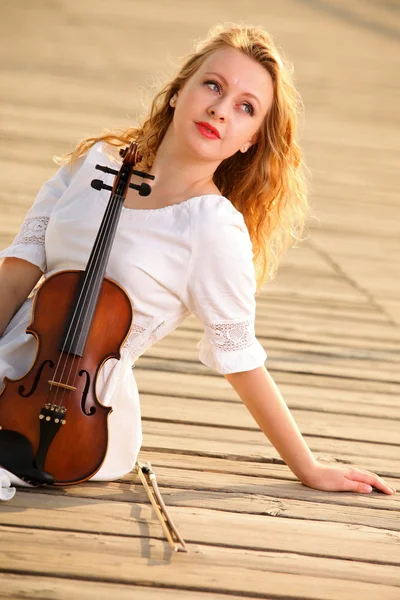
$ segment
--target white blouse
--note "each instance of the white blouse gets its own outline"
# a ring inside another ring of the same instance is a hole
[[[222,374],[251,370],[264,364],[266,355],[254,332],[255,306],[255,284],[251,242],[243,217],[226,197],[216,195],[202,195],[159,209],[132,209],[123,207],[105,276],[117,281],[131,298],[135,313],[131,331],[122,348],[120,360],[111,359],[106,362],[97,379],[97,392],[100,403],[114,408],[109,417],[109,444],[107,454],[100,470],[93,476],[93,480],[114,480],[131,471],[135,464],[142,441],[139,398],[132,367],[139,356],[153,344],[175,329],[190,313],[194,313],[204,325],[204,336],[198,345],[200,362]],[[95,169],[96,163],[117,169],[121,161],[112,147],[98,142],[72,170],[69,165],[60,168],[53,177],[42,186],[17,235],[10,247],[0,252],[0,257],[18,257],[37,265],[46,277],[65,269],[85,269],[98,230],[110,196],[107,190],[97,191],[90,186],[91,180],[101,178],[108,186],[113,184],[114,175],[107,175]],[[32,298],[26,300],[10,322],[0,340],[0,390],[3,377],[18,378],[25,374],[33,362],[36,352],[36,338],[24,332],[30,321]],[[11,475],[0,468],[0,497],[2,472],[5,479]],[[22,485],[21,481],[11,476],[11,480]]]

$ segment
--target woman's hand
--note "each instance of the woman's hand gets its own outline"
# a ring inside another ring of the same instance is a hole
[[[229,374],[225,376],[242,400],[263,432],[276,449],[286,464],[291,470],[306,486],[316,489],[328,491],[349,491],[361,493],[370,493],[373,487],[386,494],[393,494],[396,490],[387,485],[383,479],[373,473],[352,467],[344,466],[330,466],[319,463],[311,452],[291,414],[273,379],[264,366],[252,370]]]
[[[303,484],[312,488],[327,491],[350,491],[360,493],[370,493],[374,487],[380,491],[387,494],[393,494],[397,491],[388,485],[381,477],[371,472],[353,467],[325,465],[317,462],[310,473],[304,479]]]
[[[20,307],[27,298],[34,287],[42,276],[42,271],[36,266],[23,259],[12,257],[6,257],[0,266],[0,337],[2,336],[9,322]]]

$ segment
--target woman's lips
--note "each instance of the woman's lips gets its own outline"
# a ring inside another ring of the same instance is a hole
[[[219,136],[203,125],[199,123],[195,123],[196,126],[200,133],[206,137],[210,139],[219,139]]]

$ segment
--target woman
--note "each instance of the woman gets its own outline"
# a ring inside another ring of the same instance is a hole
[[[197,315],[204,327],[204,336],[199,346],[200,360],[226,377],[294,474],[307,486],[322,490],[368,492],[374,487],[388,494],[395,492],[376,474],[354,468],[322,465],[313,457],[265,366],[265,352],[254,336],[255,290],[274,274],[280,254],[300,234],[307,211],[300,152],[295,140],[297,96],[288,73],[268,35],[260,28],[232,26],[215,28],[185,62],[177,76],[154,99],[151,112],[143,126],[82,141],[64,160],[64,166],[42,187],[13,244],[0,254],[5,259],[0,270],[0,377],[20,378],[29,368],[35,355],[36,339],[24,332],[30,320],[31,299],[26,298],[40,278],[64,269],[84,269],[110,193],[92,190],[89,182],[98,176],[97,163],[116,168],[118,161],[118,148],[136,140],[144,158],[138,167],[155,175],[151,197],[144,199],[129,190],[108,265],[107,276],[117,281],[129,294],[135,308],[135,320],[119,361],[109,360],[100,372],[96,388],[101,403],[114,407],[109,419],[109,447],[105,460],[93,479],[112,481],[133,469],[141,444],[139,396],[130,366],[152,344],[177,327],[191,312]],[[17,485],[24,483],[6,472]],[[113,176],[107,177],[105,183],[112,184]]]

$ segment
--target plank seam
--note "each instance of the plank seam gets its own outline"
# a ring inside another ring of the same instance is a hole
[[[330,265],[337,275],[358,291],[363,294],[366,299],[368,304],[372,307],[375,308],[378,313],[385,317],[387,322],[388,323],[397,328],[398,324],[379,302],[374,297],[369,291],[369,290],[362,286],[345,272],[338,262],[333,259],[331,255],[322,248],[317,245],[315,241],[308,240],[308,244],[326,263]],[[308,2],[319,0],[299,0]]]

